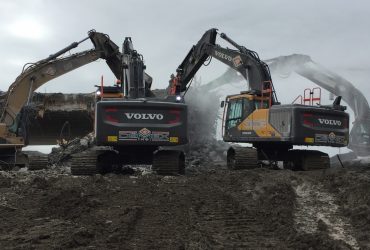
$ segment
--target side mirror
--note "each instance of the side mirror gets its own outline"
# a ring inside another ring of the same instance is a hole
[[[225,101],[221,101],[220,107],[223,108],[224,108],[225,104]]]

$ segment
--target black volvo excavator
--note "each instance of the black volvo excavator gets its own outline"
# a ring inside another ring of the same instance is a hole
[[[122,54],[117,46],[107,35],[93,30],[88,33],[88,37],[61,50],[40,61],[25,66],[22,72],[8,89],[2,108],[0,123],[0,164],[4,169],[16,165],[27,166],[31,169],[42,168],[47,162],[46,158],[29,159],[21,150],[28,142],[28,123],[32,108],[30,106],[33,92],[47,82],[53,79],[94,61],[100,58],[104,59],[117,79],[121,82],[120,87],[115,87],[115,91],[120,93],[118,98],[104,98],[104,94],[96,101],[95,116],[95,132],[97,146],[103,146],[99,150],[95,148],[81,155],[75,155],[72,163],[71,170],[73,174],[90,174],[109,171],[112,167],[122,164],[153,164],[153,168],[159,173],[168,174],[184,172],[184,152],[177,150],[159,150],[160,146],[175,146],[187,143],[187,109],[185,104],[174,96],[170,96],[164,99],[157,99],[150,90],[152,79],[145,71],[145,67],[142,56],[134,50],[130,38],[125,39]],[[89,38],[96,48],[64,57],[60,57]],[[100,91],[104,92],[104,86]]]
[[[169,90],[170,94],[176,95],[185,91],[198,69],[208,60],[215,58],[237,71],[247,80],[249,87],[237,94],[227,96],[221,105],[224,109],[223,122],[223,139],[228,142],[243,143],[251,143],[252,147],[231,146],[227,153],[227,166],[232,169],[254,168],[262,162],[276,163],[283,160],[285,168],[309,170],[307,169],[329,168],[329,158],[327,154],[316,150],[293,150],[294,145],[345,147],[349,140],[349,115],[343,111],[347,108],[339,104],[342,97],[338,97],[332,105],[323,106],[297,105],[299,104],[282,105],[278,102],[270,74],[268,65],[260,59],[257,53],[237,44],[223,33],[219,35],[236,49],[224,48],[216,43],[217,29],[209,29],[191,49],[177,70],[177,75],[172,79]]]
[[[97,147],[73,156],[71,168],[72,175],[86,175],[109,172],[124,165],[139,164],[151,164],[153,169],[159,174],[182,174],[185,170],[185,156],[182,150],[175,150],[170,147],[187,144],[187,107],[179,96],[169,96],[165,98],[156,98],[150,89],[152,82],[151,77],[145,73],[146,67],[144,63],[143,56],[134,50],[131,38],[126,37],[122,47],[122,53],[117,49],[114,55],[113,63],[109,64],[119,83],[115,86],[99,85],[95,113],[95,134]]]
[[[123,45],[121,54],[117,47],[114,56],[114,61],[109,65],[118,80],[118,84],[114,86],[107,86],[101,85],[98,89],[95,113],[95,135],[97,147],[73,156],[71,167],[72,174],[80,175],[110,172],[125,165],[138,164],[152,165],[152,169],[159,174],[183,174],[185,167],[185,156],[183,150],[176,150],[170,147],[187,144],[187,107],[179,96],[168,96],[164,98],[157,98],[150,89],[153,79],[145,73],[146,67],[144,63],[143,56],[134,50],[131,38],[126,36]]]

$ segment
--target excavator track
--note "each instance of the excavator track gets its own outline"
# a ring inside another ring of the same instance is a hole
[[[160,150],[154,154],[152,168],[152,170],[157,172],[157,174],[162,175],[183,175],[185,172],[185,157],[183,152],[182,151],[172,150]]]
[[[322,169],[326,169],[330,168],[330,159],[328,155],[328,154],[315,150],[292,150],[287,153],[289,153],[289,157],[291,160],[287,162],[284,162],[284,167],[294,170],[299,170],[308,171]]]
[[[230,147],[227,153],[227,164],[228,168],[232,170],[245,169],[253,169],[258,167],[258,157],[257,150],[253,148],[249,147]]]
[[[90,151],[86,152],[87,151],[76,154],[73,155],[71,161],[71,174],[74,175],[92,175],[97,174],[100,172],[98,167],[97,164],[97,153],[94,151]]]
[[[28,155],[23,151],[18,151],[3,149],[0,155],[0,170],[4,170],[7,171],[12,170],[15,168],[22,168],[28,166],[29,162]]]
[[[28,155],[28,162],[29,160],[28,166],[28,170],[32,171],[36,170],[40,170],[45,169],[48,167],[48,156],[46,155]]]

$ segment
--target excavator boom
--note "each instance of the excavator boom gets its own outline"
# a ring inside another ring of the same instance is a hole
[[[112,42],[106,34],[101,33],[91,30],[87,37],[78,42],[75,42],[42,60],[35,63],[25,65],[22,72],[10,86],[6,94],[0,117],[0,159],[1,165],[27,164],[26,157],[20,153],[20,149],[24,146],[28,144],[28,121],[30,116],[28,106],[31,100],[33,92],[38,88],[49,81],[96,60],[100,58],[105,59],[108,65],[117,78],[121,76],[120,71],[122,66],[121,61],[121,56],[118,46]],[[84,51],[64,57],[59,57],[66,53],[88,39],[91,40],[95,48],[91,50]],[[24,160],[17,160],[22,158]]]
[[[186,90],[188,84],[202,65],[206,61],[209,56],[207,47],[210,46],[215,45],[216,38],[217,34],[217,29],[210,29],[204,34],[197,44],[192,47],[183,61],[179,66],[177,70],[178,76],[181,76],[180,83],[180,91],[182,92]]]
[[[0,120],[0,122],[5,124],[9,132],[16,134],[19,126],[20,112],[22,108],[25,104],[29,103],[33,92],[38,88],[47,82],[89,63],[101,58],[105,59],[108,65],[116,76],[120,76],[120,69],[121,65],[119,48],[115,43],[111,41],[107,35],[92,30],[88,34],[89,36],[79,42],[75,42],[63,49],[31,65],[25,69],[23,71],[10,86],[8,90],[6,100]],[[77,47],[81,43],[90,38],[96,49],[94,49],[81,52],[62,58],[58,57],[72,49]]]
[[[191,80],[199,69],[207,60],[209,57],[209,61],[213,57],[237,71],[248,81],[250,90],[261,91],[269,88],[272,89],[272,104],[278,103],[273,86],[271,77],[268,66],[261,60],[256,52],[249,50],[244,47],[239,45],[222,32],[219,36],[235,47],[237,49],[224,48],[217,44],[216,45],[217,29],[209,29],[202,37],[191,49],[183,61],[178,68],[176,77],[170,81],[170,94],[182,92],[186,90]]]
[[[316,107],[304,105],[281,105],[277,100],[268,65],[260,59],[257,53],[238,44],[222,32],[219,36],[236,49],[224,48],[214,42],[217,34],[217,29],[210,29],[202,37],[197,44],[193,46],[177,70],[177,75],[172,77],[170,82],[169,95],[179,95],[181,91],[186,91],[192,79],[197,71],[207,59],[215,58],[235,70],[248,82],[249,88],[237,94],[227,96],[226,101],[222,103],[224,110],[222,125],[223,129],[223,140],[228,142],[245,143],[252,143],[254,148],[229,148],[227,156],[229,168],[254,168],[262,161],[268,161],[272,164],[277,161],[283,161],[287,163],[287,167],[297,169],[328,168],[328,155],[318,151],[292,151],[294,145],[326,146],[341,147],[348,145],[348,114],[344,112],[344,107],[340,105],[340,97],[333,105]]]
[[[73,70],[98,59],[99,57],[95,49],[87,52],[78,53],[60,60],[53,60],[45,63],[39,64],[29,68],[19,76],[16,80],[10,87],[8,91],[5,108],[0,122],[3,122],[9,126],[11,132],[15,133],[17,127],[12,125],[16,125],[15,121],[17,116],[24,105],[29,102],[33,92],[38,88],[47,82]]]

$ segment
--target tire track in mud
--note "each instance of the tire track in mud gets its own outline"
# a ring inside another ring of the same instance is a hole
[[[230,193],[224,191],[220,188],[215,186],[208,186],[203,189],[201,193],[197,196],[197,200],[193,201],[194,206],[191,209],[189,213],[190,220],[195,227],[191,239],[198,239],[197,243],[189,246],[191,250],[195,248],[206,249],[270,249],[282,244],[274,235],[274,231],[266,229],[259,217],[259,209],[255,200],[251,197],[242,200]]]
[[[353,235],[353,230],[351,225],[347,218],[343,217],[339,211],[339,207],[336,203],[336,199],[334,195],[325,191],[323,185],[317,185],[313,184],[308,180],[304,180],[303,184],[293,186],[297,196],[296,198],[297,204],[295,212],[295,222],[296,230],[303,233],[314,234],[319,231],[319,227],[325,226],[329,236],[335,240],[340,240],[344,242],[354,249],[360,249],[356,239]]]
[[[17,173],[15,177],[0,175],[0,220],[2,224],[0,231],[0,249],[48,249],[54,246],[59,248],[98,249],[357,249],[359,244],[363,249],[369,249],[368,208],[369,172],[347,173],[343,172],[328,174],[320,171],[306,172],[280,171],[262,169],[234,171],[217,170],[184,176],[127,176],[113,175],[85,177],[73,177],[66,175],[56,175],[50,172],[41,171],[36,174]]]
[[[147,209],[143,212],[142,216],[135,226],[130,232],[132,235],[132,239],[127,244],[136,249],[158,249],[164,246],[168,246],[169,249],[177,249],[181,248],[184,244],[179,233],[177,233],[181,231],[180,225],[182,224],[180,221],[179,225],[176,225],[176,219],[173,220],[173,212],[172,207],[166,208],[159,206],[153,206],[152,209]],[[167,217],[167,222],[163,219]]]
[[[153,180],[146,182],[144,188],[137,187],[136,193],[140,190],[141,195],[147,199],[140,199],[140,194],[136,203],[140,205],[142,209],[140,216],[133,227],[129,231],[131,236],[126,243],[129,249],[184,249],[187,241],[187,201],[186,197],[187,191],[183,178],[177,178],[170,176],[165,176],[158,182]]]

